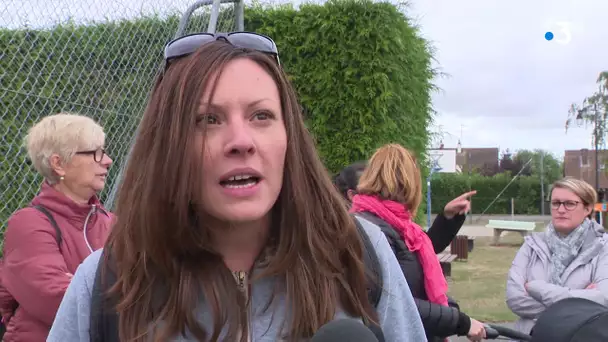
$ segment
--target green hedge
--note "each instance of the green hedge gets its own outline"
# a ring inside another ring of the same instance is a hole
[[[429,140],[428,128],[431,124],[430,94],[433,88],[431,80],[435,75],[431,67],[431,49],[405,15],[396,7],[387,3],[374,3],[370,1],[329,1],[323,5],[303,4],[297,10],[290,5],[276,7],[256,6],[245,9],[246,28],[271,36],[277,42],[282,63],[293,81],[308,116],[308,127],[316,138],[319,152],[330,172],[336,172],[352,162],[368,159],[376,148],[388,142],[397,142],[416,152],[420,160],[425,160],[425,150]],[[423,222],[426,206],[423,202],[416,221]],[[429,171],[422,162],[424,175]]]
[[[247,8],[245,14],[247,30],[268,34],[274,38],[279,46],[282,63],[295,85],[308,114],[307,124],[316,138],[321,155],[329,170],[333,172],[354,161],[368,158],[375,148],[387,142],[397,142],[412,148],[423,159],[429,136],[427,129],[431,121],[430,93],[432,86],[431,52],[427,44],[398,8],[390,4],[347,0],[328,2],[322,5],[304,4],[297,10],[289,6],[271,7],[255,6]],[[86,26],[63,25],[47,30],[0,30],[0,97],[2,104],[0,108],[0,135],[4,139],[0,147],[0,189],[11,198],[0,205],[0,222],[2,226],[14,210],[26,204],[35,195],[41,180],[26,163],[21,144],[27,128],[43,116],[63,111],[77,112],[93,116],[103,124],[108,134],[108,149],[117,166],[121,163],[144,106],[152,79],[159,65],[164,44],[172,38],[176,30],[179,17],[174,16],[167,18],[141,18],[137,20],[94,24]],[[110,184],[114,180],[119,167],[114,167],[109,175]],[[201,27],[198,17],[189,26]]]
[[[472,198],[472,212],[478,214],[483,212],[513,178],[507,174],[499,174],[492,177],[486,177],[475,174],[470,175],[460,174],[439,173],[433,175],[431,183],[432,205],[432,212],[436,213],[442,210],[450,200],[470,189],[477,190],[477,194]],[[517,178],[494,203],[485,213],[490,214],[511,214],[511,198],[514,198],[515,213],[524,215],[539,214],[541,210],[541,195],[540,180],[536,175]],[[545,186],[546,194],[549,190]]]

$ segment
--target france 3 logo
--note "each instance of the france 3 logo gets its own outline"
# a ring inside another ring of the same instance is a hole
[[[559,44],[565,45],[571,42],[572,36],[572,23],[567,21],[555,21],[557,22],[552,22],[545,25],[547,30],[544,37],[547,41],[555,42]]]

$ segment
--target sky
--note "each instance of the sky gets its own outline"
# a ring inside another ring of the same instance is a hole
[[[445,147],[455,147],[460,138],[464,147],[498,147],[502,150],[534,149],[541,148],[561,157],[566,149],[591,148],[590,127],[574,127],[565,132],[565,123],[571,103],[579,103],[597,89],[596,80],[600,72],[608,69],[608,32],[603,20],[608,10],[608,0],[519,0],[501,1],[479,0],[410,0],[406,12],[420,28],[421,35],[430,41],[435,50],[435,67],[444,75],[434,81],[440,89],[433,97],[433,106],[438,113],[432,131],[441,133]],[[183,12],[192,0],[2,0],[0,7],[0,26],[6,27],[51,25],[53,21],[64,21],[69,18],[79,21],[135,17],[140,13],[163,13],[169,9]],[[554,32],[554,39],[548,42],[544,36],[547,31]]]
[[[443,133],[445,147],[455,147],[460,138],[464,147],[498,147],[502,150],[535,149],[546,149],[559,157],[566,149],[591,148],[590,127],[572,127],[566,134],[565,123],[571,103],[578,103],[597,90],[596,80],[600,72],[608,69],[608,29],[605,25],[605,15],[608,11],[608,0],[522,0],[500,1],[476,0],[415,0],[410,2],[407,12],[418,24],[422,34],[435,48],[436,68],[447,76],[435,80],[441,91],[434,94],[433,104],[437,114],[434,131]],[[544,34],[548,31],[555,33],[553,40],[547,41]],[[564,29],[570,32],[569,42]]]

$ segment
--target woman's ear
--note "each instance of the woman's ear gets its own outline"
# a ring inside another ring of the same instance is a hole
[[[49,158],[49,164],[51,169],[60,177],[61,177],[65,176],[65,172],[64,165],[59,155],[54,153]]]
[[[353,198],[356,194],[356,192],[354,190],[350,189],[347,192],[347,194],[348,198],[351,202]]]
[[[585,213],[586,213],[586,217],[591,218],[592,218],[594,210],[592,209],[594,209],[592,205],[588,205],[584,207]]]

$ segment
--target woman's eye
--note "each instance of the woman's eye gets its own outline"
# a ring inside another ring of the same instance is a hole
[[[272,114],[268,112],[259,112],[254,114],[254,119],[261,120],[268,120],[273,118],[274,117],[273,114]]]
[[[206,114],[204,115],[200,115],[197,119],[197,124],[201,123],[208,124],[208,125],[211,124],[211,125],[220,123],[219,122],[218,117],[212,114]]]

